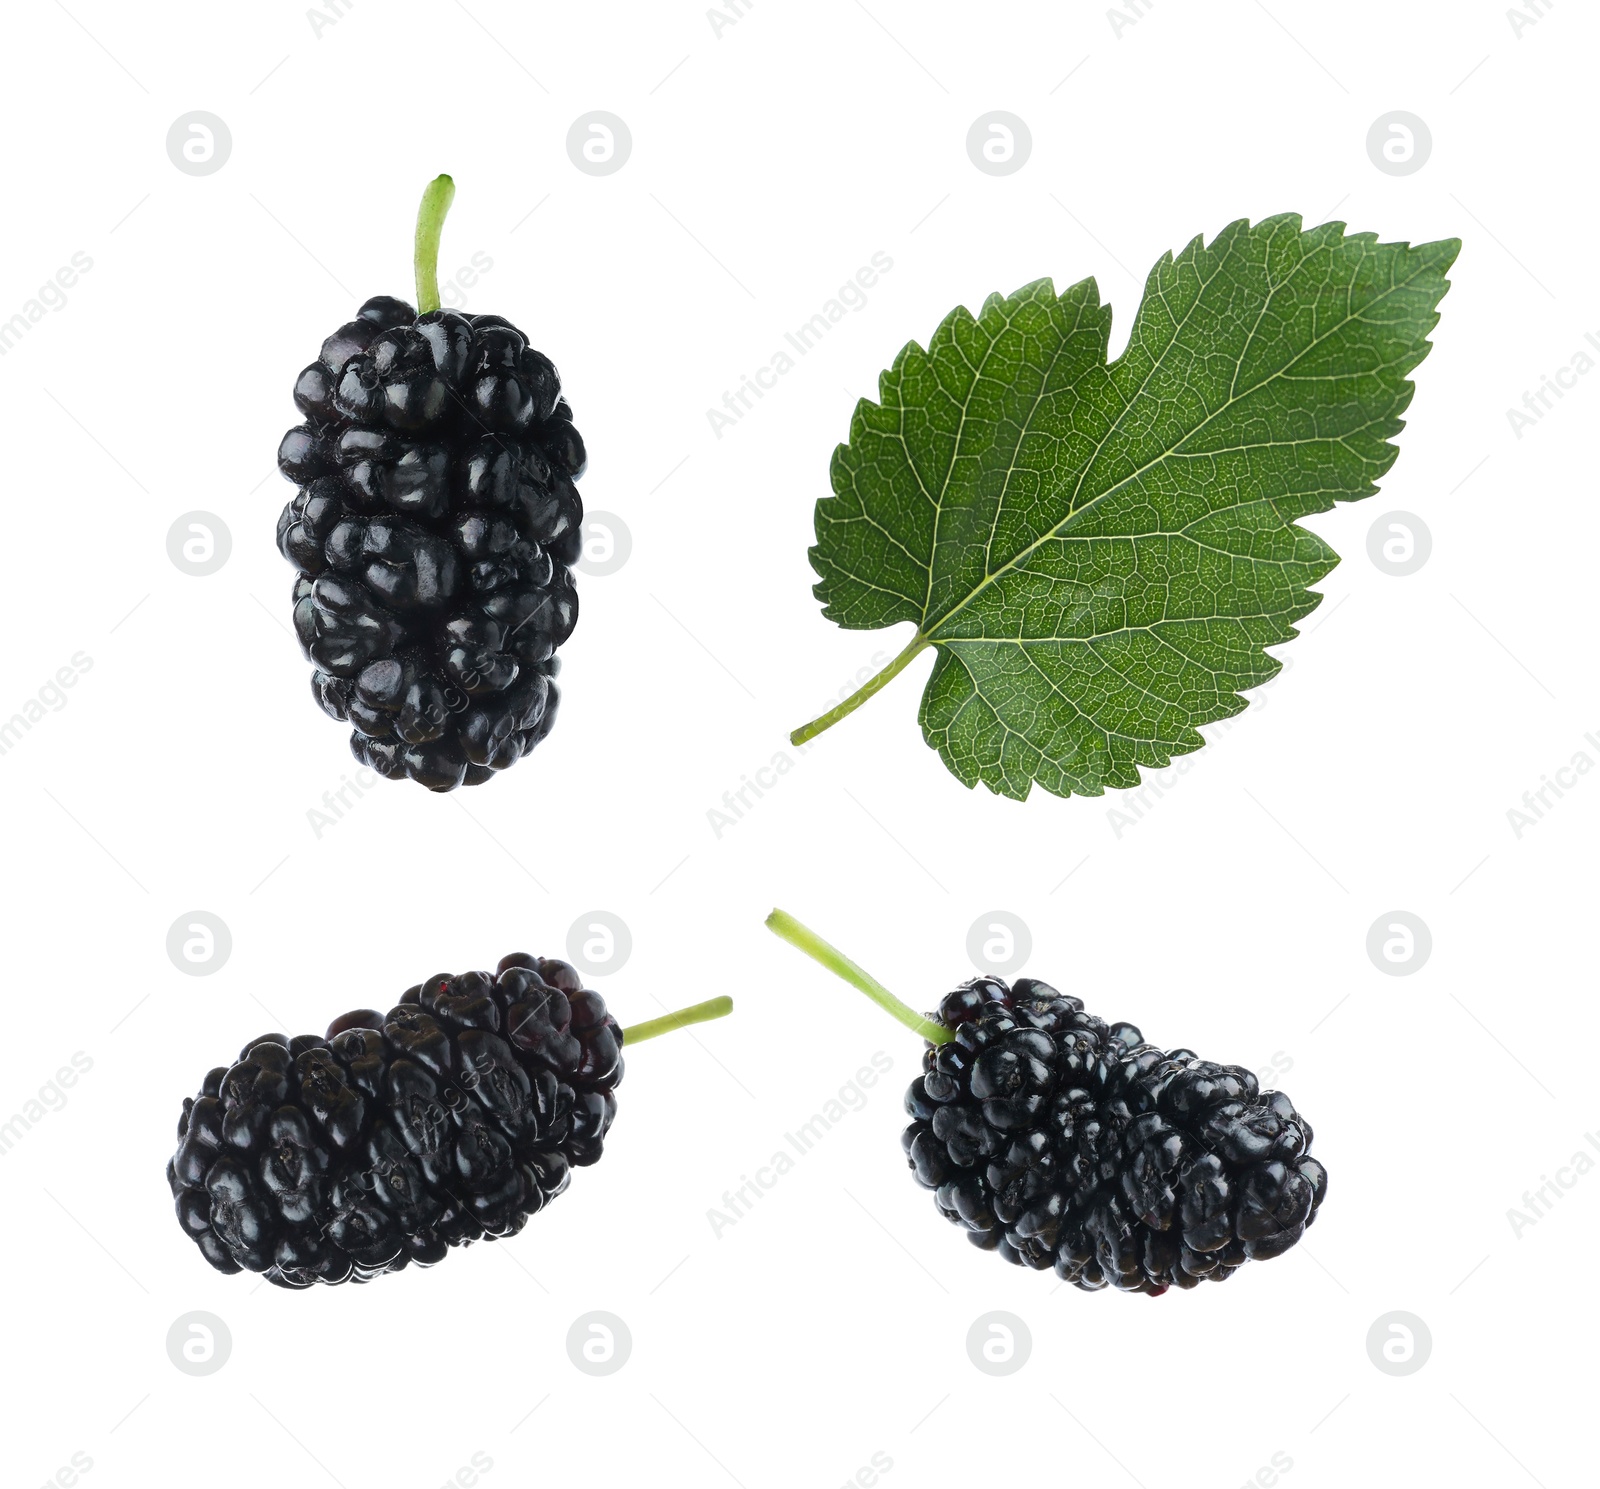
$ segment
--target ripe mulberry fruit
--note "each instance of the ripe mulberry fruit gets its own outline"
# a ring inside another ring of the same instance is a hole
[[[1282,1092],[1262,1092],[1251,1071],[1200,1059],[1188,1049],[1162,1050],[1130,1023],[1110,1024],[1084,1011],[1082,1002],[1036,979],[973,978],[943,998],[935,1019],[922,1019],[856,966],[783,912],[774,911],[768,927],[858,987],[928,1040],[921,1073],[907,1090],[903,1146],[917,1182],[933,1191],[939,1212],[966,1231],[971,1243],[1033,1269],[1048,1270],[1086,1292],[1111,1287],[1153,1295],[1229,1277],[1248,1260],[1267,1260],[1290,1249],[1313,1221],[1327,1190],[1327,1170],[1309,1154],[1313,1130]]]
[[[582,504],[576,486],[587,457],[554,365],[511,323],[496,315],[464,315],[440,309],[435,270],[439,233],[454,187],[442,176],[424,194],[417,232],[418,312],[397,298],[375,297],[324,341],[319,357],[296,380],[293,399],[306,420],[288,431],[278,450],[278,468],[298,489],[278,520],[278,548],[297,570],[292,602],[295,631],[313,667],[313,694],[326,712],[352,726],[351,750],[360,762],[387,777],[406,776],[438,792],[483,782],[530,751],[552,728],[557,711],[557,648],[571,635],[579,610],[571,570],[581,551]]]
[[[212,1266],[227,1274],[249,1269],[288,1289],[371,1279],[385,1273],[439,1262],[453,1246],[514,1236],[534,1213],[567,1188],[572,1168],[596,1163],[615,1112],[623,1046],[731,1011],[730,999],[715,999],[624,1030],[566,962],[517,954],[503,959],[495,973],[439,974],[407,990],[388,1013],[360,1009],[333,1021],[325,1037],[267,1034],[248,1043],[235,1063],[210,1070],[197,1097],[185,1099],[167,1175],[180,1223]]]

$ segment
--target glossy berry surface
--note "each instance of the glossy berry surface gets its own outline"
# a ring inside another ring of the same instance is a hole
[[[1282,1092],[1261,1092],[1252,1072],[1150,1044],[1131,1023],[1107,1024],[1043,982],[982,977],[945,996],[937,1017],[956,1037],[926,1050],[922,1072],[906,1093],[905,1151],[918,1183],[934,1191],[939,1212],[967,1231],[970,1242],[1034,1269],[1048,1269],[1087,1292],[1109,1287],[1150,1294],[1228,1278],[1247,1261],[1274,1258],[1294,1245],[1314,1219],[1327,1188],[1327,1171],[1309,1153],[1313,1131]]]
[[[350,724],[355,758],[386,777],[408,777],[438,792],[482,782],[519,760],[548,734],[557,713],[557,649],[571,634],[579,612],[571,568],[580,554],[582,506],[576,485],[587,460],[554,366],[502,317],[437,310],[420,316],[403,301],[377,296],[324,342],[318,359],[300,373],[292,395],[305,421],[286,432],[277,466],[298,489],[278,520],[278,547],[298,571],[293,590],[293,625],[313,670],[313,692],[325,712]]]
[[[411,1265],[432,1266],[455,1246],[510,1237],[568,1185],[571,1168],[599,1161],[623,1072],[622,1032],[598,993],[583,989],[577,971],[565,962],[516,954],[502,960],[496,973],[439,974],[407,990],[388,1013],[359,1009],[332,1022],[325,1037],[268,1034],[248,1043],[235,1063],[210,1070],[197,1097],[186,1099],[178,1126],[179,1146],[167,1169],[180,1224],[214,1268],[227,1273],[249,1270],[290,1289],[370,1279]]]

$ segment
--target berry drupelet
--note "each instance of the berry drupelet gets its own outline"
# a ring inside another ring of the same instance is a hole
[[[166,1171],[180,1222],[210,1264],[226,1274],[248,1269],[285,1288],[368,1280],[410,1265],[434,1265],[454,1246],[514,1236],[534,1213],[567,1188],[571,1169],[599,1161],[623,1072],[622,1046],[730,1012],[731,1001],[721,997],[624,1031],[564,961],[516,954],[503,959],[495,973],[439,974],[407,990],[388,1013],[360,1009],[334,1020],[325,1037],[267,1034],[248,1043],[234,1064],[210,1070],[197,1097],[186,1099],[178,1126],[179,1146]]]
[[[328,714],[351,725],[355,758],[386,777],[406,776],[438,792],[483,782],[533,748],[551,729],[557,712],[557,649],[571,634],[579,612],[571,570],[581,551],[582,504],[576,486],[587,459],[554,365],[502,317],[442,311],[435,283],[438,237],[454,186],[442,176],[425,193],[418,223],[418,298],[423,314],[396,298],[376,296],[324,342],[318,358],[296,380],[293,399],[306,421],[289,430],[278,449],[278,468],[298,489],[278,520],[279,549],[298,571],[293,591],[295,632],[314,667],[313,692]]]
[[[1282,1092],[1262,1092],[1251,1071],[1200,1059],[1189,1049],[1162,1050],[1130,1023],[1108,1024],[1039,979],[974,978],[944,997],[935,1018],[919,1017],[858,967],[791,918],[775,910],[768,926],[863,991],[927,1039],[922,1072],[907,1090],[904,1149],[917,1182],[933,1191],[939,1212],[966,1231],[971,1243],[1031,1268],[1049,1270],[1086,1292],[1109,1287],[1152,1295],[1228,1278],[1247,1261],[1271,1259],[1292,1247],[1312,1222],[1327,1190],[1327,1170],[1309,1154],[1312,1129]]]

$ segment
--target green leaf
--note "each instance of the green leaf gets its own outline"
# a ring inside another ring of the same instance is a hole
[[[1388,245],[1334,223],[1303,232],[1297,215],[1228,225],[1209,245],[1198,238],[1151,270],[1125,353],[1107,365],[1110,313],[1091,278],[1056,294],[1049,279],[948,315],[926,349],[911,343],[880,378],[880,402],[861,401],[832,463],[833,495],[817,502],[812,560],[825,615],[849,630],[915,623],[912,643],[858,694],[792,736],[800,744],[856,708],[930,645],[938,655],[919,710],[924,736],[961,781],[1023,800],[1034,782],[1059,795],[1138,786],[1138,767],[1160,767],[1205,743],[1196,728],[1244,709],[1240,691],[1261,685],[1281,667],[1265,648],[1288,640],[1322,597],[1309,589],[1339,558],[1298,519],[1371,494],[1398,454],[1393,443],[1414,388],[1407,376],[1424,357],[1459,241]]]

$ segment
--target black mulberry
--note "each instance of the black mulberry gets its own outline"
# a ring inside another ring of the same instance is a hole
[[[935,1191],[936,1206],[976,1245],[1033,1268],[1048,1269],[1087,1292],[1111,1286],[1153,1295],[1231,1276],[1245,1261],[1273,1258],[1293,1246],[1313,1220],[1327,1189],[1327,1171],[1309,1152],[1313,1131],[1285,1094],[1261,1091],[1252,1072],[1150,1044],[1132,1023],[1108,1024],[1083,1010],[1083,1003],[1036,979],[974,978],[943,999],[937,1018],[954,1040],[927,1047],[922,1074],[909,1087],[903,1144],[918,1183]]]
[[[718,998],[624,1031],[568,963],[518,954],[503,959],[495,973],[439,974],[407,990],[388,1013],[360,1009],[333,1021],[325,1037],[266,1034],[247,1044],[234,1064],[209,1071],[198,1096],[185,1100],[168,1176],[180,1224],[220,1272],[254,1271],[287,1288],[356,1281],[443,1259],[450,1247],[512,1236],[568,1185],[571,1168],[596,1163],[615,1112],[623,1045],[729,1012],[731,1001]]]
[[[934,1018],[920,1018],[856,966],[782,912],[774,911],[768,926],[862,990],[929,1040],[921,1073],[907,1090],[903,1146],[917,1182],[933,1191],[939,1212],[966,1231],[971,1243],[1094,1292],[1108,1286],[1152,1295],[1229,1277],[1248,1260],[1269,1260],[1294,1246],[1314,1219],[1327,1190],[1327,1170],[1309,1153],[1313,1131],[1285,1094],[1261,1091],[1251,1071],[1200,1059],[1188,1049],[1162,1050],[1130,1023],[1109,1024],[1084,1011],[1083,1003],[1036,979],[974,978],[946,996]]]
[[[495,315],[466,316],[438,308],[433,254],[453,186],[442,176],[425,194],[418,224],[418,298],[424,313],[386,295],[371,299],[323,343],[319,358],[298,376],[293,397],[306,422],[289,429],[278,450],[278,469],[298,488],[278,522],[278,547],[299,572],[293,590],[294,629],[314,668],[313,695],[328,714],[351,725],[355,758],[386,777],[407,776],[438,792],[483,782],[530,751],[552,728],[557,711],[557,649],[572,633],[579,609],[571,570],[581,551],[582,504],[576,486],[587,459],[554,365],[511,323]]]

